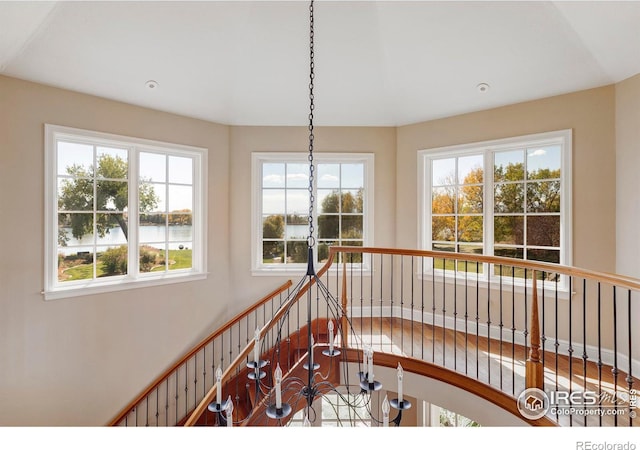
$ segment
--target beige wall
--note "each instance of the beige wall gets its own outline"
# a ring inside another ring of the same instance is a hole
[[[619,83],[615,87],[616,110],[615,108],[616,122],[616,208],[617,213],[616,230],[617,241],[616,252],[616,271],[621,274],[640,278],[640,240],[638,236],[640,220],[640,203],[638,199],[640,191],[640,179],[639,175],[640,161],[640,74]]]
[[[163,370],[213,328],[222,324],[227,315],[228,284],[228,188],[229,184],[228,127],[221,126],[0,76],[0,207],[2,212],[0,239],[3,256],[0,260],[0,419],[0,425],[104,425]],[[168,285],[157,288],[128,290],[115,293],[46,301],[41,294],[44,276],[44,123],[54,124],[208,148],[209,189],[208,267],[211,274],[206,281]]]
[[[564,129],[573,129],[573,265],[586,268],[611,272],[615,269],[615,165],[614,86],[600,88],[443,119],[398,128],[397,157],[397,189],[396,246],[412,248],[418,246],[417,150],[483,141]]]
[[[251,152],[306,152],[309,133],[305,127],[227,127],[0,76],[0,211],[0,238],[5,256],[0,262],[0,425],[103,425],[161,371],[200,338],[288,278],[298,281],[300,273],[285,277],[251,276]],[[204,281],[45,302],[42,297],[44,224],[43,145],[43,123],[48,123],[209,148],[209,192],[208,267],[211,275]],[[616,173],[615,140],[618,139],[618,193],[637,182],[635,172],[640,82],[638,76],[617,85],[397,128],[317,127],[316,152],[362,152],[375,154],[374,246],[415,248],[418,244],[417,191],[417,150],[569,128],[573,129],[574,265],[605,271],[616,269]],[[618,214],[618,232],[632,233],[640,212],[635,208]],[[618,243],[618,270],[630,263],[638,251],[626,241]]]
[[[308,152],[308,130],[304,127],[231,127],[230,174],[231,181],[230,202],[231,233],[230,237],[232,286],[234,286],[236,299],[256,299],[288,279],[297,282],[304,273],[294,273],[284,277],[262,276],[252,276],[251,271],[251,152]],[[376,246],[393,246],[395,233],[395,145],[396,137],[395,128],[316,127],[314,131],[314,152],[340,152],[373,153],[375,161],[374,192],[374,242]],[[239,311],[248,305],[241,301],[233,307]]]

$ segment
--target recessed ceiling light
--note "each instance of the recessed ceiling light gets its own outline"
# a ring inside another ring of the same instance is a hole
[[[158,83],[157,82],[153,80],[150,80],[145,83],[145,86],[150,89],[154,89],[158,87]]]
[[[490,88],[490,86],[486,83],[481,83],[477,85],[477,88],[478,92],[483,93],[487,93]]]

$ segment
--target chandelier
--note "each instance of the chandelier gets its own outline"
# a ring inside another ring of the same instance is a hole
[[[283,304],[290,308],[295,303],[288,300],[306,295],[307,318],[306,325],[306,351],[303,376],[288,375],[285,379],[279,363],[283,338],[283,327],[290,310],[286,311],[279,320],[276,338],[269,361],[261,359],[261,330],[255,329],[253,360],[246,363],[249,369],[248,378],[255,382],[255,398],[266,402],[265,416],[284,426],[294,411],[303,411],[303,426],[310,426],[318,416],[314,402],[331,394],[336,395],[342,405],[354,411],[366,410],[369,420],[379,426],[400,425],[403,410],[411,408],[411,402],[404,399],[402,390],[403,372],[400,363],[397,369],[397,397],[389,401],[386,395],[380,407],[382,415],[373,410],[371,398],[373,393],[382,389],[382,383],[374,378],[373,363],[374,351],[371,345],[364,343],[354,329],[338,301],[316,273],[314,266],[314,249],[316,242],[314,235],[314,196],[313,192],[315,171],[314,162],[314,59],[314,1],[310,0],[309,9],[309,58],[309,131],[308,154],[309,168],[308,259],[306,273],[291,291]],[[322,351],[330,367],[322,367],[314,358],[315,338],[312,331],[312,310],[315,302],[325,305],[329,316],[327,322],[328,348]],[[210,411],[216,413],[218,424],[225,426],[233,426],[232,413],[234,407],[231,396],[223,400],[221,382],[222,369],[218,368],[216,372],[217,398],[207,406]],[[353,348],[358,351],[358,370],[356,383],[349,380],[349,370],[339,370],[349,364],[343,353],[336,345]],[[326,374],[332,370],[336,370],[343,375],[339,385],[334,384]],[[357,421],[366,420],[360,413],[350,413],[350,417]],[[398,411],[396,417],[390,421],[391,407]],[[270,372],[264,369],[274,361],[276,368]],[[353,342],[347,342],[350,335]],[[316,293],[314,298],[312,286]]]

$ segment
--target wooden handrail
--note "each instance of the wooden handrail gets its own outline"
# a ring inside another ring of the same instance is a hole
[[[516,259],[496,256],[479,255],[468,253],[457,253],[437,251],[388,248],[348,246],[331,246],[329,252],[330,258],[339,253],[363,253],[426,257],[440,259],[470,261],[508,266],[515,266],[526,269],[549,273],[561,273],[566,275],[596,280],[632,290],[640,291],[640,279],[616,274],[561,265],[559,264]]]
[[[190,351],[177,361],[158,377],[143,391],[132,401],[110,422],[108,426],[114,426],[121,422],[132,409],[145,398],[164,381],[195,354],[201,350],[207,345],[229,329],[234,324],[238,322],[244,317],[250,314],[273,298],[287,290],[292,286],[292,281],[290,279],[282,285],[263,297],[256,303],[235,316],[218,329],[205,338]]]

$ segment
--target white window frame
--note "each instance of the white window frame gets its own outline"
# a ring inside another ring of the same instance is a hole
[[[572,129],[561,130],[488,141],[428,149],[418,151],[418,210],[419,248],[430,250],[432,246],[431,185],[431,160],[447,156],[452,157],[482,153],[484,162],[483,199],[483,255],[493,255],[494,251],[493,221],[494,209],[493,190],[494,186],[493,153],[505,150],[547,145],[560,145],[562,154],[561,159],[561,170],[560,239],[560,265],[571,266],[572,260]],[[464,282],[464,272],[454,272],[450,270],[438,269],[425,265],[425,273],[420,275],[427,279],[431,278],[433,273],[442,276],[445,271],[449,282]],[[487,273],[491,283],[499,283],[500,276],[489,273],[488,264],[484,263],[482,274],[478,275],[478,280],[487,281]],[[566,294],[568,290],[567,278],[562,276],[557,289]],[[524,280],[517,278],[512,283],[520,288],[524,287]],[[503,283],[511,283],[511,277],[502,277]],[[542,282],[538,279],[538,285],[542,287]],[[545,287],[549,289],[549,282]]]
[[[88,295],[130,289],[206,279],[207,275],[206,261],[207,237],[207,149],[203,148],[130,137],[49,124],[45,124],[45,252],[44,296],[45,300]],[[58,265],[57,259],[58,247],[57,232],[58,228],[57,217],[57,144],[58,140],[124,148],[129,151],[128,168],[129,191],[128,205],[138,205],[138,156],[140,152],[162,153],[168,155],[189,157],[193,159],[193,208],[192,233],[193,237],[192,268],[161,272],[139,273],[138,242],[137,224],[139,217],[138,207],[129,207],[127,211],[130,225],[129,232],[128,247],[137,251],[128,251],[128,273],[124,275],[94,279],[60,282],[57,275]]]
[[[252,275],[263,276],[279,276],[293,274],[305,274],[307,263],[281,264],[263,264],[262,259],[262,164],[267,163],[304,163],[309,164],[308,153],[290,152],[252,152],[252,202],[251,232],[252,252],[251,257],[252,263],[251,267]],[[373,242],[374,168],[374,153],[314,153],[314,165],[317,173],[317,164],[335,164],[364,163],[364,194],[363,217],[363,247],[371,246]],[[317,241],[319,206],[317,202],[317,178],[314,182],[314,195],[316,199],[314,206],[314,235],[316,242],[314,249],[314,267],[319,268],[318,258]],[[369,268],[365,257],[363,268],[357,273],[366,273]]]

